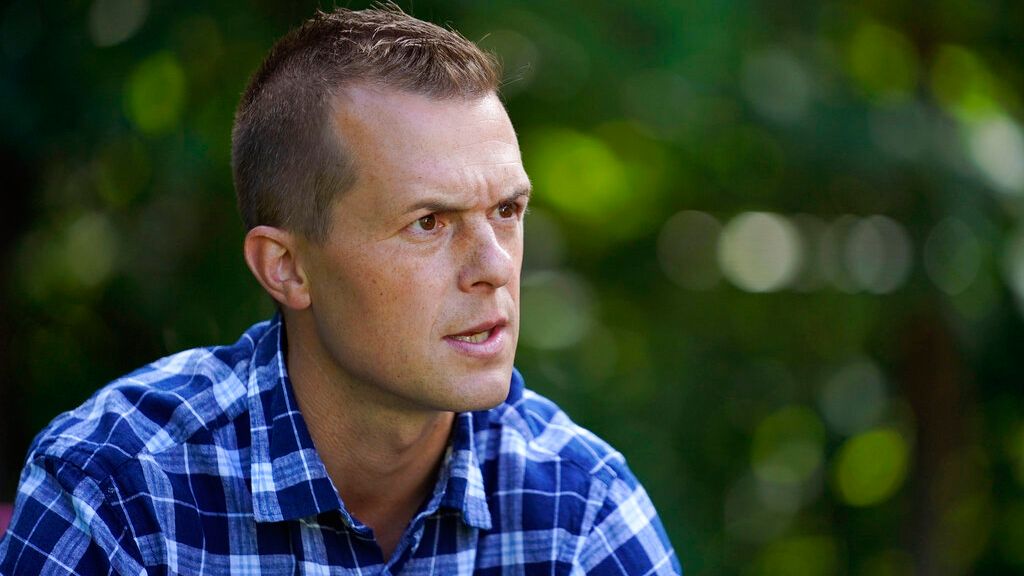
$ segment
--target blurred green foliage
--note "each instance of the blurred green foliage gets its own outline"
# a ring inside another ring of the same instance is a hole
[[[689,574],[912,574],[1008,573],[1024,569],[1024,389],[1020,372],[1024,335],[1024,51],[1024,5],[1018,2],[742,1],[636,3],[436,0],[406,5],[420,18],[450,25],[500,56],[507,72],[504,93],[536,190],[528,224],[521,346],[517,362],[530,384],[624,452],[655,501]],[[0,432],[0,499],[11,499],[30,436],[59,412],[75,406],[106,381],[156,357],[187,347],[228,342],[273,309],[243,265],[229,169],[231,115],[245,82],[275,38],[311,14],[317,3],[133,0],[15,0],[0,11],[0,140],[6,169],[0,319]]]

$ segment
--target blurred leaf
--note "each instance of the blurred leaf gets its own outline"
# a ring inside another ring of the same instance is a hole
[[[872,506],[890,498],[902,485],[907,473],[909,450],[901,435],[894,430],[876,429],[856,436],[845,442],[836,458],[834,476],[838,495],[847,503],[854,506]]]
[[[126,110],[129,117],[142,132],[151,135],[158,135],[172,130],[176,127],[184,107],[186,86],[185,75],[176,58],[170,52],[160,52],[141,62],[130,75],[126,89]]]

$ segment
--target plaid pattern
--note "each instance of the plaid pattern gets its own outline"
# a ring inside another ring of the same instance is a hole
[[[11,525],[0,544],[0,574],[483,574],[678,574],[682,570],[651,503],[619,453],[572,422],[554,404],[526,389],[517,371],[507,401],[493,410],[459,414],[434,492],[413,519],[391,558],[383,558],[371,531],[345,510],[315,449],[292,392],[282,354],[282,325],[279,318],[253,326],[232,346],[190,350],[162,359],[106,386],[75,411],[60,415],[35,439],[22,475]]]

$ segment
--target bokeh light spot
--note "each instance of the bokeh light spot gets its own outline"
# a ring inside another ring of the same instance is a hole
[[[981,264],[981,245],[969,226],[958,218],[950,217],[938,223],[929,234],[924,245],[924,267],[929,277],[941,290],[951,295],[959,294],[969,287],[976,277]]]
[[[528,156],[527,165],[537,188],[544,191],[544,200],[561,212],[586,222],[614,224],[621,216],[622,209],[629,201],[626,170],[618,157],[599,139],[573,130],[561,128],[549,128],[538,132],[529,137],[529,145],[523,146]]]
[[[971,124],[968,128],[968,147],[972,161],[976,167],[997,192],[1012,195],[1024,194],[1024,136],[1019,125],[1007,116],[996,116],[986,120]]]
[[[89,32],[92,40],[98,47],[104,47],[116,45],[132,37],[139,29],[145,21],[149,8],[148,0],[95,0],[90,7],[89,16]]]
[[[663,226],[658,239],[658,256],[663,272],[672,280],[682,287],[690,289],[703,290],[713,288],[719,282],[719,274],[715,258],[718,239],[722,227],[715,218],[708,214],[696,211],[682,211],[672,216]]]
[[[811,95],[811,81],[803,66],[792,53],[782,48],[768,48],[747,55],[741,73],[742,88],[744,95],[758,113],[774,121],[785,124],[791,124],[799,120],[806,114]]]
[[[875,363],[866,358],[856,360],[842,367],[822,387],[819,398],[819,405],[826,421],[830,428],[843,435],[853,435],[874,426],[887,408],[888,402],[883,374]]]
[[[907,99],[916,84],[918,73],[918,60],[915,48],[899,31],[871,22],[867,22],[858,27],[851,39],[848,49],[848,62],[851,76],[859,87],[870,97],[883,102],[890,102]]]
[[[118,263],[120,249],[117,231],[107,216],[98,212],[89,212],[69,221],[61,221],[57,226],[45,227],[34,230],[23,239],[17,255],[18,269],[23,272],[18,278],[25,294],[44,305],[56,297],[76,296],[100,286],[111,277]]]
[[[791,282],[800,269],[804,251],[801,239],[795,227],[785,218],[777,214],[757,212],[741,213],[727,223],[721,237],[717,254],[720,267],[728,279],[739,288],[752,292],[767,292],[781,289]]]
[[[787,485],[794,485],[806,482],[822,463],[825,437],[824,427],[818,417],[808,408],[797,406],[790,406],[782,409],[766,417],[758,426],[754,434],[751,456],[753,470],[758,479],[771,483]]]
[[[577,343],[587,334],[593,323],[591,289],[584,279],[566,272],[546,271],[530,274],[522,280],[521,312],[522,320],[520,336],[524,344],[541,349],[560,349],[567,348]]]
[[[877,215],[861,219],[852,226],[846,240],[845,251],[846,263],[851,279],[861,289],[878,295],[890,292],[901,286],[909,274],[912,254],[912,248],[907,234],[901,225],[887,217]]]
[[[139,64],[129,78],[126,90],[126,100],[127,114],[134,124],[144,133],[154,135],[168,132],[177,125],[184,106],[186,87],[185,74],[176,58],[168,52],[162,52],[150,57]]]
[[[71,224],[67,230],[65,253],[65,266],[74,278],[87,287],[94,287],[106,280],[113,270],[118,246],[116,234],[108,219],[100,213],[90,213],[83,216]]]
[[[891,429],[875,429],[856,436],[846,441],[841,447],[836,460],[834,471],[835,486],[839,497],[848,504],[861,507],[870,506],[880,503],[892,496],[902,485],[906,475],[908,463],[908,450],[907,443],[899,433]]]
[[[969,50],[961,46],[945,45],[938,49],[931,72],[931,86],[937,100],[947,112],[967,121],[974,120],[997,113],[1000,109],[997,100],[998,87],[995,79],[982,61]]]

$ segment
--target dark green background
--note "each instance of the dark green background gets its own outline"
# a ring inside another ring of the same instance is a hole
[[[1024,106],[1024,4],[1010,1],[673,2],[461,0],[402,4],[420,18],[450,25],[500,55],[506,67],[505,97],[535,188],[528,229],[519,366],[530,384],[623,452],[652,495],[687,571],[693,574],[923,574],[1008,573],[1024,569],[1024,388],[1020,374],[1024,329]],[[12,500],[21,463],[32,435],[59,412],[74,407],[106,381],[159,356],[191,346],[232,342],[245,327],[270,315],[272,307],[244,266],[229,169],[230,119],[247,77],[275,38],[310,15],[316,3],[136,0],[70,1],[18,1],[0,10],[0,156],[3,160],[0,290],[0,499]]]

